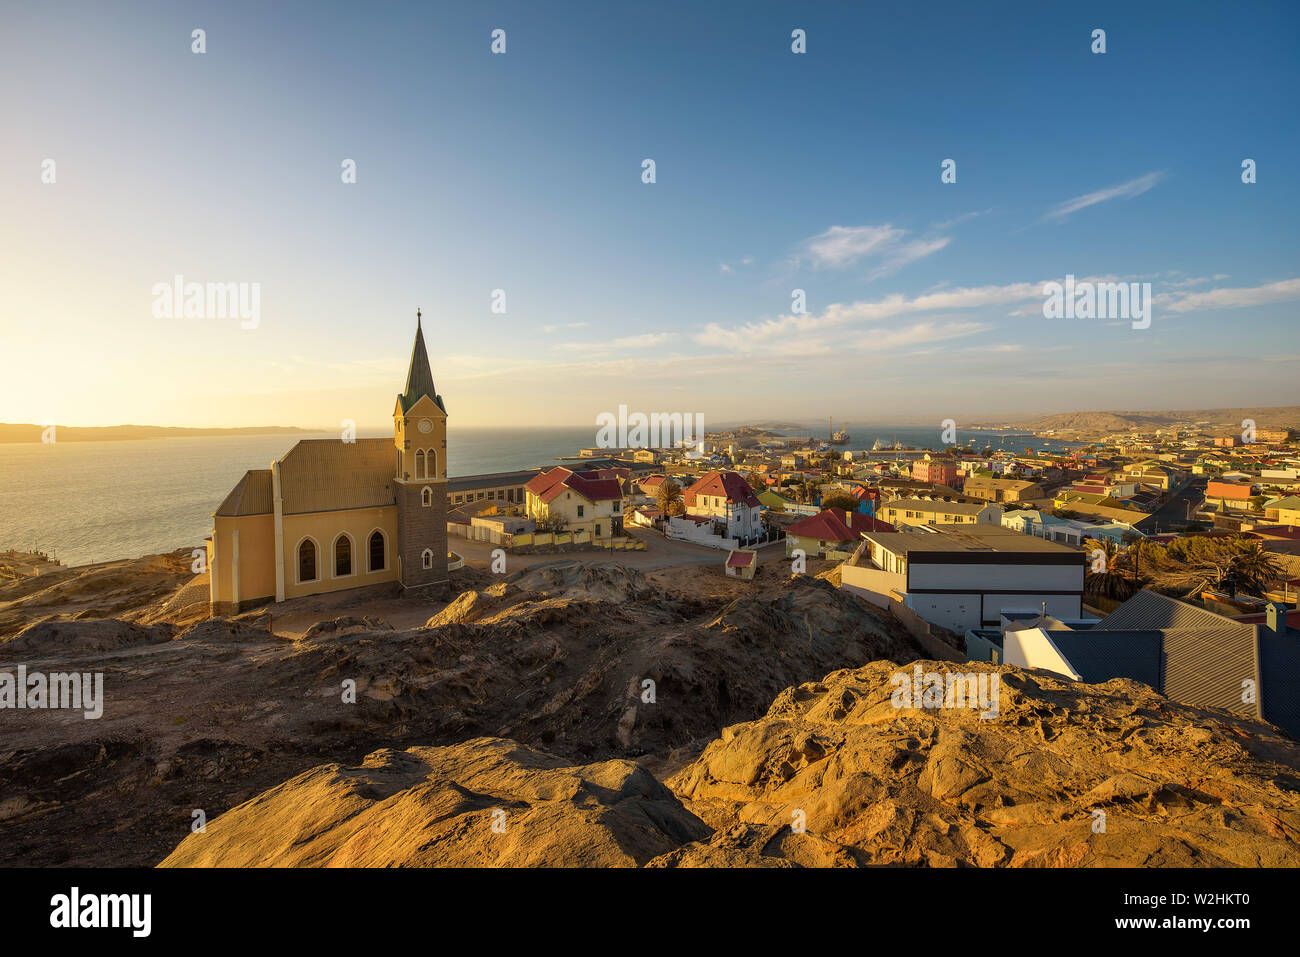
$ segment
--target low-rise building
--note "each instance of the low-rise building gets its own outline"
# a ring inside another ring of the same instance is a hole
[[[799,548],[808,556],[823,556],[827,550],[851,551],[867,532],[893,532],[894,526],[859,512],[852,512],[840,509],[827,509],[801,520],[787,527],[786,548],[787,557]]]
[[[991,502],[1019,502],[1045,498],[1045,493],[1041,485],[1033,482],[1011,479],[1002,479],[971,476],[965,480],[962,491],[964,496]]]
[[[1272,603],[1260,623],[1243,622],[1144,589],[1098,622],[1071,622],[1051,613],[1010,616],[997,628],[973,629],[966,634],[971,659],[1051,671],[1072,679],[1097,684],[1120,676],[1142,682],[1170,698],[1193,706],[1221,709],[1277,725],[1293,737],[1300,736],[1300,634],[1288,626],[1284,608]],[[1027,602],[1020,607],[1031,610],[1037,606]]]
[[[954,485],[958,475],[958,467],[956,462],[949,458],[928,458],[916,460],[912,464],[912,479],[922,482],[949,485]]]
[[[962,633],[969,629],[998,624],[1003,609],[1041,608],[1058,618],[1081,618],[1086,555],[1081,551],[995,525],[977,524],[957,526],[920,526],[889,533],[867,533],[856,554],[841,566],[841,587],[885,608],[897,600],[928,622]]]
[[[447,502],[451,508],[470,502],[487,500],[505,504],[525,504],[525,485],[540,473],[540,468],[454,477],[447,480]]]
[[[1249,506],[1249,500],[1252,494],[1252,486],[1248,483],[1242,483],[1219,480],[1212,480],[1207,483],[1205,498],[1205,505],[1223,509],[1247,510]]]
[[[758,564],[756,551],[746,549],[733,549],[729,553],[724,565],[725,573],[728,577],[735,577],[745,580],[753,580]]]
[[[998,505],[957,501],[947,498],[930,499],[912,498],[899,498],[883,503],[878,510],[878,517],[896,527],[903,525],[950,524],[968,524],[983,523],[1000,525],[1003,510]]]
[[[564,467],[559,467],[533,477],[526,486],[526,507],[528,516],[540,524],[549,521],[562,521],[568,531],[586,531],[595,539],[604,539],[623,534],[622,495],[619,482],[613,478],[601,478],[597,472],[576,472]]]
[[[756,494],[742,475],[738,472],[721,470],[706,473],[684,491],[684,504],[687,515],[712,519],[722,539],[734,539],[746,543],[764,536],[764,530],[761,515],[762,506]]]

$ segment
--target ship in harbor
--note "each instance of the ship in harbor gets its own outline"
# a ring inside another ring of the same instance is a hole
[[[833,430],[833,417],[830,421],[830,431],[828,441],[830,445],[840,446],[848,444],[850,440],[850,435],[843,429],[837,432]]]

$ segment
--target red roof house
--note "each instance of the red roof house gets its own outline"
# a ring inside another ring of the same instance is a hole
[[[563,467],[558,467],[548,472],[540,473],[524,485],[526,491],[536,496],[545,504],[549,504],[565,491],[574,492],[593,502],[622,499],[620,483],[616,478],[602,478],[597,471],[575,472]]]
[[[688,512],[695,506],[698,498],[704,496],[724,498],[728,504],[741,504],[755,508],[760,507],[760,503],[752,488],[740,473],[732,471],[713,471],[702,476],[684,492],[684,503]]]
[[[858,512],[849,512],[839,509],[827,509],[793,524],[787,530],[787,535],[827,542],[857,541],[864,532],[891,532],[896,530],[892,524]]]

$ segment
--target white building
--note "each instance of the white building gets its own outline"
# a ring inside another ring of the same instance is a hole
[[[714,532],[724,539],[737,540],[743,544],[764,536],[764,529],[761,517],[761,504],[753,490],[741,475],[734,471],[712,471],[702,476],[684,492],[684,504],[687,517],[694,519],[711,518]]]
[[[1059,619],[1081,618],[1086,555],[1081,551],[996,525],[979,523],[966,525],[913,526],[893,533],[865,533],[865,543],[841,567],[842,587],[884,608],[896,600],[926,620],[957,632],[998,624],[1003,609],[1039,608]]]

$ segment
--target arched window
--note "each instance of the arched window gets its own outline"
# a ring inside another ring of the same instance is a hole
[[[415,457],[415,478],[421,478],[425,477],[425,454],[423,450],[417,450]]]
[[[383,571],[386,566],[386,555],[385,540],[381,531],[375,531],[370,537],[368,545],[369,555],[369,572]]]
[[[299,582],[315,581],[317,577],[316,564],[316,545],[308,538],[300,544],[298,552]]]
[[[335,577],[352,575],[352,541],[346,534],[341,534],[336,540],[334,546]]]
[[[426,487],[422,491],[422,505],[429,508],[432,504],[432,492],[430,488]]]
[[[433,565],[433,553],[430,549],[426,549],[422,554],[422,563],[424,569],[432,569]]]
[[[425,477],[430,478],[438,478],[437,463],[437,454],[435,450],[431,449],[427,451],[426,470]]]

